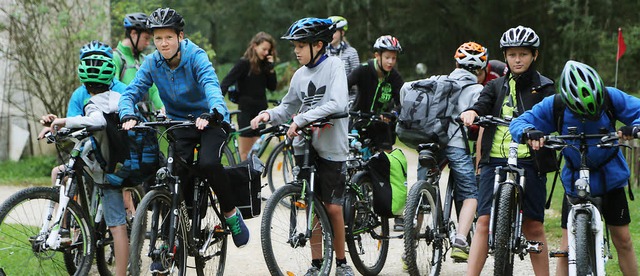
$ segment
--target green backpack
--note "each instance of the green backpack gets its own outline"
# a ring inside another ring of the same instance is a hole
[[[405,206],[407,193],[407,161],[403,152],[399,149],[395,149],[389,153],[384,152],[373,155],[368,162],[369,173],[372,181],[374,201],[373,199],[374,211],[379,215],[385,217],[390,217],[402,215]]]

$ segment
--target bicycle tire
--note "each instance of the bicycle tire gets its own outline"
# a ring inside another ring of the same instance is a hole
[[[380,217],[376,215],[373,209],[373,185],[370,177],[366,174],[362,173],[354,176],[352,180],[359,189],[364,197],[359,199],[355,191],[351,191],[345,196],[344,210],[349,213],[344,215],[350,218],[345,219],[346,233],[346,241],[349,254],[354,265],[359,272],[364,275],[376,275],[380,273],[385,264],[389,248],[389,239],[385,238],[389,236],[389,221],[387,217]],[[375,237],[372,232],[376,233]]]
[[[116,274],[115,252],[113,246],[113,239],[104,219],[104,218],[95,226],[96,254],[96,264],[98,271],[101,276],[108,276]],[[133,187],[126,187],[122,189],[131,192],[134,207],[137,207],[141,201],[144,195],[144,188],[140,185]],[[127,218],[127,227],[128,237],[130,237],[131,229],[131,221]]]
[[[206,241],[207,243],[206,249],[202,255],[197,251],[195,259],[197,273],[199,276],[210,275],[217,275],[222,276],[224,272],[227,253],[228,238],[229,232],[221,231],[227,228],[226,220],[224,219],[224,215],[220,212],[219,201],[214,196],[213,192],[210,187],[204,194],[203,200],[207,200],[206,213],[202,219],[200,224],[201,236],[201,242],[197,244],[197,249],[202,249]]]
[[[295,166],[295,160],[292,146],[287,146],[283,140],[274,149],[270,154],[267,161],[267,179],[269,188],[272,194],[280,187],[287,183],[293,182],[293,177],[292,170]],[[282,180],[280,180],[280,176],[282,176]]]
[[[129,273],[132,275],[151,275],[150,266],[153,261],[149,254],[155,249],[160,250],[160,255],[156,261],[161,262],[165,268],[170,269],[165,275],[186,275],[187,247],[186,249],[187,234],[185,222],[182,212],[178,212],[178,225],[176,231],[175,244],[174,248],[168,248],[167,246],[170,223],[169,211],[171,208],[171,194],[165,190],[152,190],[146,194],[138,206],[134,220],[131,235],[129,265]],[[175,259],[164,254],[169,250],[175,250]],[[154,249],[149,247],[152,241],[155,245]],[[156,226],[152,221],[157,219]]]
[[[575,248],[576,257],[575,262],[577,275],[595,275],[596,271],[595,252],[594,248],[595,240],[591,226],[591,219],[590,214],[583,212],[578,212],[575,216],[574,227],[576,247]]]
[[[74,201],[69,201],[65,212],[70,215],[63,214],[63,217],[68,217],[67,223],[62,225],[60,234],[63,240],[61,246],[57,250],[47,249],[37,252],[33,247],[40,248],[36,239],[40,234],[42,221],[50,206],[55,213],[59,199],[59,188],[49,187],[32,187],[19,191],[8,198],[0,207],[0,253],[0,262],[3,266],[4,272],[8,275],[20,275],[25,273],[25,269],[36,275],[66,274],[79,275],[88,275],[93,260],[94,244],[92,230],[88,217],[81,207]],[[62,237],[66,231],[70,234],[68,238]],[[52,228],[47,230],[46,240]]]
[[[262,215],[261,228],[261,245],[264,258],[271,275],[303,275],[311,265],[312,258],[311,253],[311,240],[304,237],[307,227],[307,207],[305,201],[300,200],[302,188],[296,185],[288,184],[278,189],[268,200]],[[323,262],[318,275],[329,275],[333,259],[333,233],[329,218],[320,200],[316,196],[313,200],[314,223],[312,228],[321,231],[321,254]],[[280,202],[287,199],[292,207],[283,206]]]
[[[239,163],[240,157],[241,156],[237,156],[237,160],[233,152],[229,147],[231,145],[227,144],[223,148],[221,159],[221,164],[224,166],[233,166]]]
[[[439,275],[443,258],[443,243],[442,238],[437,237],[438,228],[441,227],[441,209],[437,205],[435,196],[436,192],[433,184],[429,181],[421,180],[414,184],[410,189],[404,213],[404,261],[410,275]]]
[[[496,201],[498,205],[495,209],[496,223],[495,221],[494,256],[494,275],[513,275],[513,266],[514,254],[511,249],[511,238],[513,231],[513,223],[515,219],[515,187],[510,184],[500,184]]]

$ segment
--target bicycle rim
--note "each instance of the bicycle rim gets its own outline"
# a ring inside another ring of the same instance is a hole
[[[129,270],[131,275],[152,275],[151,270],[151,264],[154,262],[159,263],[169,271],[164,275],[186,275],[186,268],[187,254],[185,241],[187,236],[183,218],[179,211],[178,220],[178,226],[176,230],[175,244],[172,248],[168,245],[170,221],[169,211],[171,207],[171,196],[167,191],[161,190],[153,190],[146,194],[142,201],[139,205],[133,223],[130,244]],[[173,251],[175,255],[168,254]]]
[[[268,200],[262,217],[261,230],[261,243],[264,257],[271,275],[303,275],[311,267],[312,255],[312,247],[317,249],[316,253],[323,259],[323,264],[320,270],[320,275],[327,275],[330,271],[333,257],[332,228],[325,210],[318,199],[313,200],[313,221],[312,225],[313,233],[312,239],[306,239],[305,234],[307,227],[306,202],[300,199],[301,187],[292,185],[286,185],[277,190]],[[291,209],[279,203],[283,200],[289,202]]]
[[[514,186],[509,184],[504,184],[500,186],[496,201],[497,206],[494,212],[496,217],[495,225],[494,252],[494,275],[512,275],[514,254],[511,249],[511,241],[513,230],[513,223],[515,219],[515,193]]]
[[[404,261],[410,275],[438,275],[440,271],[443,257],[443,249],[442,239],[436,238],[437,230],[440,220],[440,211],[435,201],[433,188],[429,182],[425,181],[419,181],[411,187],[405,209],[404,228]]]
[[[354,192],[347,195],[345,204],[351,212],[349,222],[346,229],[346,239],[348,250],[354,265],[358,271],[364,275],[378,275],[384,266],[386,260],[389,247],[389,240],[379,238],[389,236],[389,223],[388,218],[381,218],[376,215],[373,210],[373,196],[372,183],[368,177],[361,177],[355,180],[361,192],[363,197],[359,198]]]
[[[95,226],[96,240],[96,265],[101,276],[116,275],[116,264],[114,242],[110,232],[103,217],[102,221]],[[134,207],[137,208],[144,195],[144,189],[140,186],[133,187],[127,187],[123,188],[123,196],[129,196]],[[130,237],[132,223],[131,219],[127,217],[127,230],[129,241]],[[135,213],[135,209],[131,212]],[[124,193],[125,190],[129,193]]]
[[[82,209],[74,201],[70,201],[62,218],[66,218],[61,226],[60,233],[61,245],[57,250],[47,249],[41,249],[43,244],[40,240],[48,238],[52,229],[50,224],[46,234],[40,236],[40,228],[50,206],[53,208],[53,218],[58,204],[58,188],[40,187],[35,187],[22,190],[8,198],[0,207],[0,260],[6,275],[22,275],[26,274],[43,275],[66,275],[70,274],[79,275],[85,275],[89,273],[94,251],[91,228]]]
[[[228,232],[224,231],[227,226],[222,214],[219,211],[219,203],[210,190],[206,195],[207,201],[206,215],[201,219],[201,242],[197,244],[196,268],[199,275],[223,275],[225,267],[228,239]]]

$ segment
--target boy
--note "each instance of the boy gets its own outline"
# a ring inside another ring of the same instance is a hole
[[[347,111],[348,94],[346,77],[342,61],[336,57],[328,57],[325,53],[326,45],[331,40],[335,27],[330,19],[306,18],[294,22],[282,38],[293,42],[295,54],[302,67],[296,71],[291,80],[289,91],[284,97],[280,105],[270,110],[263,111],[251,121],[252,128],[256,129],[262,121],[278,124],[286,121],[297,113],[287,132],[288,137],[296,137],[298,128],[318,119],[334,114]],[[336,253],[336,275],[354,275],[352,269],[347,264],[345,253],[345,229],[343,215],[341,206],[345,187],[345,177],[342,172],[348,155],[348,143],[347,136],[348,118],[332,119],[333,125],[329,129],[314,130],[314,138],[312,146],[312,161],[317,166],[316,183],[320,188],[319,195],[327,210],[334,231],[334,249]],[[305,275],[318,275],[322,260],[319,254],[321,250],[312,248],[312,265]],[[303,157],[299,155],[300,149],[296,148],[296,161],[299,165]]]
[[[120,94],[109,89],[110,85],[115,74],[115,65],[111,58],[101,55],[95,54],[83,58],[78,68],[78,73],[80,80],[84,85],[91,96],[90,100],[84,108],[84,116],[79,116],[64,118],[55,118],[51,124],[51,130],[55,132],[59,127],[78,128],[93,126],[106,126],[107,123],[104,114],[117,112]],[[102,189],[104,216],[105,221],[113,236],[116,262],[116,275],[126,275],[128,259],[128,241],[126,223],[126,216],[121,189]],[[104,130],[94,134],[100,152],[105,159],[109,160],[108,142]],[[93,179],[98,184],[106,184],[104,179]]]
[[[606,87],[597,72],[588,65],[571,60],[566,63],[560,78],[559,93],[555,97],[560,97],[564,104],[561,129],[557,129],[559,124],[554,117],[554,96],[546,98],[512,122],[510,126],[510,131],[515,141],[527,142],[534,150],[538,150],[544,146],[543,135],[557,131],[561,134],[567,134],[567,127],[577,127],[577,133],[593,134],[615,132],[615,119],[625,124],[618,132],[618,136],[626,140],[636,138],[640,125],[640,100],[612,87]],[[630,218],[628,204],[624,189],[630,176],[630,171],[622,153],[619,149],[599,148],[595,146],[596,141],[590,141],[587,156],[587,163],[590,169],[590,190],[592,196],[604,196],[600,210],[611,233],[612,240],[618,253],[619,265],[623,275],[638,275],[638,267],[629,229]],[[562,173],[562,181],[567,197],[577,197],[573,187],[574,180],[579,178],[579,168],[575,167],[580,163],[579,142],[575,141],[575,148],[569,147],[562,151],[566,161]],[[568,251],[567,226],[568,214],[570,207],[565,195],[562,210],[562,250]],[[559,258],[555,275],[568,275],[567,258]],[[611,104],[604,104],[607,100]]]
[[[471,125],[477,115],[491,115],[502,118],[517,117],[547,96],[554,94],[553,81],[543,76],[534,69],[540,43],[540,38],[531,28],[519,26],[508,30],[501,37],[500,44],[509,70],[508,74],[490,82],[484,88],[475,104],[460,116],[466,126]],[[484,129],[481,148],[480,175],[476,231],[473,238],[469,255],[467,275],[479,275],[487,258],[489,226],[495,167],[506,165],[510,143],[512,139],[507,127],[495,126]],[[525,171],[527,188],[523,201],[524,218],[522,228],[528,241],[537,241],[542,243],[541,254],[530,254],[535,275],[549,275],[548,256],[544,231],[544,206],[546,194],[546,173],[557,169],[554,152],[548,149],[537,152],[533,152],[523,145],[518,150],[518,163]]]
[[[168,118],[176,120],[188,120],[189,115],[199,115],[195,122],[196,128],[179,129],[173,132],[178,142],[176,146],[176,154],[186,161],[186,165],[192,164],[194,157],[194,148],[200,143],[198,170],[212,185],[232,234],[234,244],[238,247],[244,247],[249,241],[249,232],[240,213],[235,206],[236,201],[228,178],[221,163],[221,153],[227,139],[229,126],[229,113],[223,98],[215,71],[205,52],[188,39],[184,39],[184,18],[174,10],[169,8],[158,8],[149,17],[147,26],[152,32],[157,50],[146,58],[136,76],[131,82],[123,95],[119,104],[120,117],[123,129],[128,130],[137,124],[137,118],[134,114],[134,104],[140,100],[154,83],[158,87]],[[150,269],[154,273],[165,273],[169,270],[160,262],[153,262]],[[181,185],[186,199],[193,198],[193,185]],[[194,203],[188,200],[187,203],[193,207]]]

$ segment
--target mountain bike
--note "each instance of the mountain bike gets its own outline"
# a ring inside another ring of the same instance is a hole
[[[68,160],[57,176],[55,187],[33,187],[22,190],[8,198],[0,207],[0,252],[0,263],[7,265],[4,269],[7,274],[23,274],[25,268],[34,269],[33,273],[46,274],[63,274],[86,275],[90,269],[94,252],[98,269],[100,275],[115,275],[115,259],[113,247],[113,239],[102,216],[103,204],[99,188],[95,185],[93,177],[103,177],[94,156],[93,142],[91,138],[92,133],[102,128],[61,129],[55,134],[50,133],[46,135],[47,142],[55,144],[60,156],[65,153],[65,146],[68,142],[73,144]],[[129,191],[135,207],[144,194],[141,186],[123,188],[123,191]]]
[[[312,133],[312,128],[320,128],[332,124],[330,120],[347,117],[346,113],[329,116],[318,120],[300,128],[298,132],[304,143],[304,156],[302,165],[293,168],[294,180],[281,187],[268,199],[262,216],[261,227],[261,242],[263,254],[269,271],[272,275],[303,275],[312,263],[312,253],[311,246],[317,244],[321,248],[320,252],[313,252],[321,255],[323,261],[319,271],[319,275],[326,275],[330,272],[333,259],[333,232],[331,224],[323,203],[315,193],[314,181],[315,177],[315,165],[311,164],[310,156]],[[299,170],[307,170],[311,173],[309,179],[301,179],[297,178]]]
[[[368,158],[363,155],[370,156],[370,151],[378,152],[370,139],[361,136],[356,132],[352,132],[350,146],[350,157],[347,163],[347,180],[343,208],[346,231],[346,241],[349,254],[356,269],[363,275],[378,275],[383,268],[387,258],[390,239],[401,239],[403,235],[389,236],[389,218],[380,216],[374,211],[373,200],[373,181],[367,166]],[[350,116],[357,121],[353,124],[361,129],[373,123],[382,122],[379,115],[360,112],[349,112]]]
[[[156,183],[141,201],[136,212],[131,235],[130,275],[151,274],[187,275],[187,258],[192,255],[195,260],[195,267],[198,275],[223,275],[226,260],[228,237],[231,233],[227,226],[225,218],[219,207],[219,203],[210,185],[206,180],[199,177],[193,166],[189,166],[175,154],[176,140],[172,134],[175,130],[185,128],[194,128],[196,124],[192,121],[179,121],[166,119],[153,122],[142,122],[131,129],[135,131],[156,131],[156,128],[167,128],[159,135],[168,141],[167,159],[166,166],[159,169],[156,175]],[[193,203],[193,207],[189,208],[179,185],[191,185],[194,184]],[[176,172],[176,165],[197,177],[186,179],[180,178]],[[152,273],[150,267],[153,262],[160,264],[165,271],[158,273]]]
[[[453,174],[450,173],[444,193],[444,199],[439,184],[442,172],[449,163],[440,145],[436,143],[418,144],[418,163],[426,169],[425,179],[420,179],[410,188],[404,214],[404,261],[410,275],[439,275],[443,263],[446,259],[447,252],[451,249],[457,230],[456,220],[452,216],[455,206],[455,211],[458,216],[463,204],[455,199],[456,193],[456,185],[453,178]],[[479,125],[485,126],[495,118],[489,116],[480,118]],[[468,243],[470,243],[475,227],[475,220],[467,236]]]
[[[567,199],[571,206],[568,217],[567,229],[569,252],[551,252],[550,257],[568,257],[569,275],[605,275],[605,264],[611,257],[608,234],[606,238],[604,233],[608,233],[608,229],[602,218],[599,209],[602,203],[602,197],[595,197],[590,194],[590,175],[586,155],[589,146],[595,145],[599,148],[609,148],[625,146],[617,143],[618,137],[616,133],[598,134],[577,134],[577,127],[568,127],[568,135],[555,135],[545,136],[545,147],[561,151],[571,147],[580,152],[581,157],[579,178],[573,183],[577,193],[577,198],[566,194]],[[579,148],[566,142],[568,141],[579,141]],[[587,139],[599,139],[596,143],[589,143]]]

